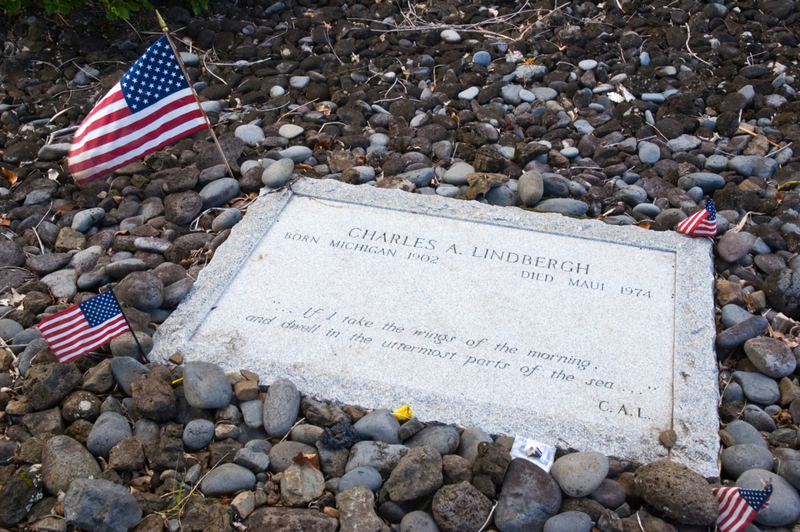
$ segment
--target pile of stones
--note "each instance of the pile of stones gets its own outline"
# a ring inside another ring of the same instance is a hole
[[[299,394],[291,382],[264,383],[248,371],[225,375],[216,367],[147,365],[130,333],[69,364],[59,364],[34,325],[55,312],[92,297],[112,284],[145,352],[158,325],[170,315],[262,189],[280,189],[300,176],[568,215],[654,230],[672,230],[711,196],[717,204],[719,235],[715,240],[722,484],[758,488],[769,479],[776,493],[747,532],[791,530],[800,520],[800,363],[800,258],[800,166],[792,151],[800,135],[800,103],[796,102],[799,5],[791,0],[720,2],[641,0],[512,3],[431,0],[424,7],[366,0],[212,2],[200,17],[174,5],[161,6],[183,46],[186,67],[223,148],[224,160],[205,130],[79,188],[65,165],[71,135],[96,102],[157,37],[153,13],[135,15],[131,25],[82,9],[59,19],[36,12],[4,18],[0,73],[0,337],[7,347],[0,350],[0,526],[44,530],[270,530],[472,530],[623,531],[704,530],[716,515],[709,483],[673,462],[624,463],[591,452],[564,455],[549,474],[523,459],[510,460],[508,437],[411,421],[400,424],[388,411],[333,406]],[[654,446],[674,444],[668,432]],[[197,372],[215,376],[207,386]]]
[[[665,459],[636,468],[593,451],[560,456],[549,474],[531,461],[509,456],[513,437],[492,437],[480,429],[426,424],[413,417],[401,423],[387,408],[365,412],[353,406],[341,407],[302,396],[291,380],[282,379],[265,386],[249,371],[226,374],[216,365],[202,361],[170,366],[145,365],[126,352],[132,333],[112,344],[113,356],[82,373],[75,364],[34,363],[24,375],[23,396],[4,395],[8,439],[0,441],[0,458],[3,487],[0,491],[0,524],[8,528],[26,522],[36,530],[65,531],[70,525],[88,531],[227,531],[242,524],[247,530],[458,532],[486,530],[507,531],[590,532],[594,523],[603,532],[636,530],[640,521],[650,530],[676,530],[652,512],[677,523],[710,524],[717,518],[717,503],[706,480],[685,467]],[[793,488],[779,476],[771,509],[784,520]]]

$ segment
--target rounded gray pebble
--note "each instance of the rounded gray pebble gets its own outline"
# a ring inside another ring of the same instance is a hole
[[[135,339],[132,332],[127,332],[113,339],[110,343],[112,355],[116,357],[130,357],[139,360],[148,354],[152,348],[153,344],[152,338],[146,333],[138,331]]]
[[[204,419],[194,419],[185,426],[182,437],[184,444],[189,450],[194,451],[201,449],[210,443],[214,436],[214,422]]]
[[[139,375],[149,373],[149,369],[134,358],[125,356],[111,358],[111,369],[114,379],[129,397],[131,394],[131,382],[133,378]]]
[[[99,207],[86,209],[75,214],[71,226],[73,229],[82,233],[87,231],[91,226],[102,220],[105,216],[105,210]]]
[[[344,491],[349,488],[357,485],[361,485],[366,487],[374,492],[380,489],[383,481],[380,473],[377,469],[370,467],[358,467],[346,473],[339,481],[339,491]]]
[[[781,378],[789,375],[793,373],[796,367],[796,361],[792,352],[784,343],[774,338],[762,337],[757,337],[746,341],[744,344],[744,349],[747,356],[760,372],[768,376],[775,378]]]
[[[552,467],[551,474],[564,492],[571,497],[584,497],[595,491],[606,477],[608,472],[609,464],[607,457],[599,452],[578,452],[565,455],[555,461]]]
[[[295,163],[301,163],[307,159],[312,156],[312,150],[304,146],[292,146],[288,148],[279,152],[282,158],[286,158],[290,159]]]
[[[247,490],[252,490],[255,486],[256,482],[256,478],[253,472],[244,467],[231,463],[227,463],[219,466],[206,475],[200,485],[200,490],[205,496],[212,497],[216,497],[230,495],[238,491]]]
[[[425,512],[421,511],[413,511],[404,516],[400,523],[400,532],[438,532],[440,530],[432,516]]]
[[[291,158],[285,158],[277,161],[266,168],[262,174],[262,181],[265,186],[272,188],[278,188],[286,184],[292,176],[294,170],[295,164]]]
[[[381,441],[390,444],[397,444],[402,443],[399,436],[400,424],[390,411],[386,409],[376,409],[366,415],[353,425],[356,431],[362,439],[367,440]]]
[[[8,319],[0,319],[0,339],[7,342],[13,338],[18,334],[24,330],[23,326],[15,321]]]
[[[237,127],[234,133],[234,135],[243,141],[246,146],[257,146],[259,142],[265,138],[265,134],[261,128],[252,124],[246,124]]]
[[[93,426],[88,436],[86,444],[89,451],[96,456],[101,456],[107,459],[110,451],[121,440],[132,435],[131,429],[124,417],[118,413],[110,412],[105,412],[98,417]]]
[[[661,156],[661,151],[658,145],[650,142],[640,142],[638,149],[638,155],[641,162],[648,164],[654,164],[660,160]]]
[[[272,437],[282,437],[287,434],[295,422],[299,411],[300,403],[300,393],[292,382],[287,379],[279,379],[271,384],[264,402],[263,417],[263,426],[266,432]]]
[[[205,186],[200,192],[200,196],[203,202],[202,208],[205,209],[220,207],[238,195],[240,189],[238,181],[230,177],[226,177],[213,181]]]
[[[475,53],[473,57],[473,62],[480,65],[485,66],[489,65],[491,61],[491,55],[487,52],[482,50]]]
[[[756,404],[763,405],[768,405],[776,403],[780,396],[780,392],[776,381],[769,377],[758,373],[739,371],[733,373],[733,378],[742,388],[744,393],[748,400]]]
[[[589,205],[582,201],[569,198],[551,198],[543,201],[534,206],[538,210],[549,212],[555,212],[570,216],[580,217],[585,216],[588,210]]]
[[[234,208],[226,209],[221,212],[217,216],[212,223],[212,231],[218,232],[232,227],[242,219],[241,211]]]
[[[768,447],[767,443],[762,437],[758,430],[748,423],[740,420],[735,420],[723,428],[734,440],[737,445],[746,444],[752,444],[764,448]]]
[[[431,426],[427,427],[405,441],[404,445],[410,448],[421,447],[430,447],[436,450],[442,456],[455,453],[459,446],[460,440],[457,430],[453,427],[441,425],[442,426]]]
[[[752,425],[761,432],[771,432],[777,429],[775,422],[770,415],[760,408],[758,406],[750,404],[745,407],[743,418],[746,422]]]
[[[475,172],[475,168],[471,165],[463,162],[457,162],[452,165],[444,174],[442,178],[443,182],[452,185],[466,185],[468,181],[467,175]]]
[[[720,321],[725,328],[730,328],[751,318],[755,316],[754,315],[738,305],[732,304],[723,305]]]
[[[722,466],[724,471],[736,480],[745,472],[751,469],[772,469],[773,461],[773,454],[766,448],[758,445],[750,444],[740,444],[729,447],[723,450],[721,457]]]
[[[554,516],[547,520],[544,525],[543,532],[591,532],[592,526],[591,518],[586,514],[582,512],[572,511],[568,511]]]
[[[223,370],[216,364],[198,361],[186,363],[184,367],[184,393],[187,401],[191,406],[202,409],[221,408],[229,406],[232,395],[232,388]]]
[[[531,207],[537,204],[542,198],[544,191],[544,183],[542,175],[538,171],[532,170],[522,174],[518,180],[518,194],[521,202],[526,206]]]

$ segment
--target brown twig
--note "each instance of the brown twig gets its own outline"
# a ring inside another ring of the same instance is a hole
[[[746,133],[755,137],[759,136],[759,134],[745,128],[740,125],[738,129]],[[781,149],[785,148],[778,144],[768,139],[767,140],[768,142],[775,147]]]

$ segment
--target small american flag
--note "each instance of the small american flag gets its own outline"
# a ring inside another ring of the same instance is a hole
[[[156,41],[96,105],[75,133],[68,159],[68,163],[76,183],[82,185],[149,154],[181,138],[208,127],[205,117],[186,79],[165,35]]]
[[[768,506],[773,489],[772,484],[767,484],[766,489],[760,490],[737,488],[715,488],[713,492],[719,503],[719,514],[716,525],[719,532],[739,532],[748,527],[755,517],[758,511]]]
[[[61,311],[39,323],[37,327],[55,354],[60,363],[65,363],[86,353],[104,344],[108,341],[130,330],[113,294],[110,290],[83,302]]]
[[[716,211],[713,199],[707,199],[704,208],[685,220],[679,223],[677,229],[679,233],[683,233],[690,236],[707,237],[713,237],[717,234]]]

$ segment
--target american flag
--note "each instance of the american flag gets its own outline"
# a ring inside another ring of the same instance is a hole
[[[165,35],[154,43],[97,104],[82,123],[74,136],[68,160],[69,167],[77,184],[84,184],[149,154],[177,140],[207,127],[208,123],[186,79]]]
[[[55,354],[60,363],[65,363],[86,353],[104,344],[108,341],[130,330],[113,294],[110,290],[83,302],[61,311],[39,323],[37,327]]]
[[[719,514],[716,525],[719,532],[739,532],[748,527],[755,517],[758,511],[768,506],[773,489],[772,484],[767,484],[765,489],[756,489],[732,488],[726,487],[712,489],[719,503]]]
[[[707,199],[704,208],[685,220],[679,223],[677,229],[679,233],[684,233],[690,236],[707,237],[713,237],[717,234],[716,211],[713,199]]]

